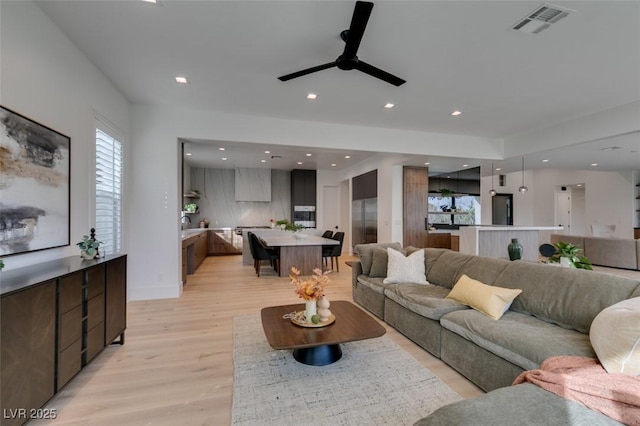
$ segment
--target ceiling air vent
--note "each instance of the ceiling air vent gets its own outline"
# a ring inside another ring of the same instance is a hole
[[[566,16],[573,11],[568,9],[561,8],[557,6],[546,3],[532,12],[527,16],[516,23],[511,29],[529,34],[537,34],[546,29]]]

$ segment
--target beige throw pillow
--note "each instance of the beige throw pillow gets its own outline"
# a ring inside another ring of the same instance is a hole
[[[406,257],[400,252],[391,248],[387,248],[388,261],[387,270],[387,276],[383,281],[384,284],[398,283],[428,284],[425,273],[424,256],[424,250],[419,250]]]
[[[514,299],[523,291],[520,289],[510,289],[487,285],[479,281],[470,278],[466,275],[462,275],[446,298],[454,300],[473,308],[493,319],[498,320],[508,310]]]
[[[624,373],[636,376],[640,375],[640,297],[636,297],[618,303],[606,308],[597,315],[591,325],[589,336],[592,345],[600,362],[608,373]]]

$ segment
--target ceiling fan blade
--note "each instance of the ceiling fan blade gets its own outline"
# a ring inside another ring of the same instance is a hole
[[[355,65],[355,69],[387,82],[395,86],[399,86],[407,82],[400,78],[380,69],[373,66],[362,61],[357,61]]]
[[[342,56],[346,58],[355,58],[373,7],[373,3],[369,2],[357,1],[355,7],[350,27],[349,28],[344,51]]]
[[[328,63],[299,71],[286,75],[277,78],[282,81],[287,81],[299,77],[319,71],[337,66],[337,64],[335,61]]]

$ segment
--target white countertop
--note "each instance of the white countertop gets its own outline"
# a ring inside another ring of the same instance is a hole
[[[263,240],[266,245],[271,247],[288,246],[307,246],[330,245],[338,245],[340,241],[324,238],[310,234],[304,234],[304,238],[298,238],[293,236],[293,233],[284,231],[275,233],[271,232],[262,232],[256,229],[253,233]]]
[[[530,231],[553,230],[560,230],[564,228],[560,226],[513,226],[495,225],[497,226],[489,225],[485,225],[483,226],[466,226],[460,229],[469,229],[481,231]]]
[[[181,231],[181,240],[183,241],[193,236],[204,232],[208,232],[210,228],[191,228],[193,229],[188,229]]]

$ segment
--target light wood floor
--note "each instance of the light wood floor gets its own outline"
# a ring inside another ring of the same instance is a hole
[[[106,349],[46,406],[57,410],[57,419],[53,421],[33,421],[29,424],[82,425],[228,425],[231,417],[233,372],[232,353],[232,319],[234,315],[259,314],[261,307],[300,302],[287,278],[277,276],[269,266],[264,266],[260,278],[256,277],[252,266],[241,266],[241,256],[208,257],[194,275],[190,276],[181,299],[135,302],[128,303],[126,342],[124,346],[115,345]],[[433,357],[391,328],[385,325],[389,337],[437,375],[464,398],[484,393],[445,364]],[[349,257],[341,257],[340,272],[332,272],[327,294],[330,300],[351,300],[351,269],[343,263]]]

